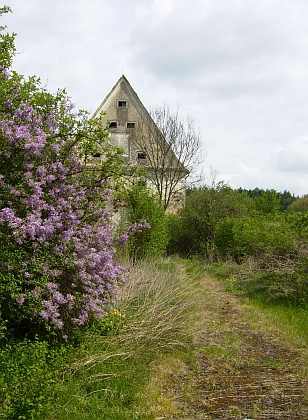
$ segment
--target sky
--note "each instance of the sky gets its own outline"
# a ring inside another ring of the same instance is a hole
[[[17,50],[13,69],[26,76],[37,75],[50,92],[56,92],[58,88],[65,88],[78,108],[88,110],[92,115],[123,73],[148,110],[167,105],[173,112],[178,109],[183,120],[189,115],[202,137],[204,183],[223,181],[234,188],[287,190],[299,197],[308,192],[308,0],[7,0],[0,3],[11,6],[13,13],[3,16],[0,25],[6,24],[8,32],[17,32],[16,44]]]

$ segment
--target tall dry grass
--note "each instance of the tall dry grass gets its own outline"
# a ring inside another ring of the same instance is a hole
[[[63,376],[63,387],[57,397],[58,405],[50,418],[57,420],[75,419],[84,420],[104,419],[113,420],[121,418],[130,419],[153,419],[148,411],[148,397],[145,393],[153,364],[159,358],[170,353],[190,349],[191,335],[187,328],[187,320],[195,300],[193,296],[196,291],[193,284],[189,287],[184,271],[177,260],[170,258],[163,259],[145,260],[132,264],[126,260],[127,272],[127,282],[120,287],[117,311],[125,317],[123,322],[107,335],[102,335],[99,328],[89,330],[73,358],[68,364]]]
[[[133,264],[127,261],[127,280],[124,285],[120,287],[117,309],[126,318],[122,326],[113,333],[103,338],[103,346],[99,352],[78,361],[78,366],[92,366],[96,363],[100,363],[111,358],[136,356],[136,354],[145,350],[149,352],[166,350],[177,347],[185,346],[189,344],[190,337],[187,333],[187,327],[186,318],[194,302],[193,295],[195,291],[194,286],[187,286],[184,273],[175,259],[169,258],[167,259],[143,260]],[[98,336],[96,340],[101,343],[102,337]]]
[[[188,313],[193,304],[193,298],[194,288],[187,285],[187,281],[184,280],[185,274],[175,262],[175,260],[169,259],[152,261],[142,261],[130,268],[127,282],[121,291],[121,297],[119,307],[128,316],[128,320],[127,324],[118,338],[125,341],[132,341],[141,345],[147,345],[150,343],[157,348],[184,345],[187,339],[185,321]]]

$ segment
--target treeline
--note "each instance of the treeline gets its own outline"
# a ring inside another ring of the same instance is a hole
[[[296,196],[289,191],[285,190],[283,191],[285,192],[280,192],[273,190],[265,190],[257,187],[253,189],[246,189],[240,188],[236,190],[239,192],[245,194],[252,198],[261,197],[259,196],[264,196],[264,194],[268,194],[270,191],[280,202],[280,209],[281,211],[285,211],[291,204],[299,198],[299,196]]]

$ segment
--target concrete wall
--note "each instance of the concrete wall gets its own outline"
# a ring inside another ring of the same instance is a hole
[[[102,124],[109,127],[110,136],[112,144],[124,150],[123,159],[124,161],[133,165],[138,165],[144,167],[147,171],[147,160],[143,153],[144,151],[134,144],[131,135],[133,130],[137,129],[137,122],[140,116],[147,112],[141,102],[137,95],[132,89],[127,80],[123,75],[93,116],[101,118]],[[185,179],[182,179],[177,186],[173,201],[169,210],[174,211],[178,208],[182,207],[185,201]],[[151,188],[155,189],[154,183],[147,179],[147,185]]]

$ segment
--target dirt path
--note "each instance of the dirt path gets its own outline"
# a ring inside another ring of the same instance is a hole
[[[161,414],[157,413],[156,419],[176,419],[180,420],[214,419],[267,420],[290,419],[299,420],[308,419],[308,381],[301,368],[303,353],[300,349],[291,348],[262,318],[262,314],[226,291],[221,283],[211,278],[204,278],[201,282],[201,293],[199,297],[199,310],[192,320],[195,353],[191,362],[182,362],[171,360],[161,367],[161,389],[163,399],[170,402],[171,407],[168,414],[159,410]]]

